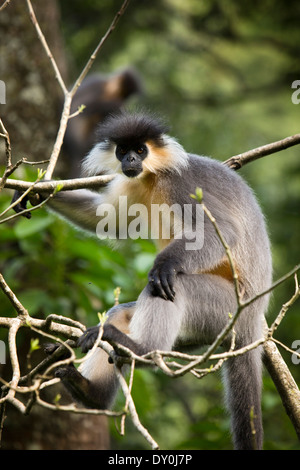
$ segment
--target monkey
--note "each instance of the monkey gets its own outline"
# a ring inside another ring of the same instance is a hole
[[[91,149],[95,142],[95,131],[98,125],[109,115],[120,110],[129,99],[136,95],[142,95],[142,83],[137,71],[131,68],[128,68],[109,75],[95,73],[90,75],[85,78],[73,98],[70,113],[75,113],[82,104],[85,108],[76,116],[69,120],[66,131],[63,144],[63,160],[64,166],[61,170],[70,178],[79,177],[82,160]]]
[[[148,276],[148,282],[135,302],[115,306],[109,312],[103,330],[103,340],[115,342],[132,350],[135,354],[142,355],[153,350],[178,350],[211,344],[226,325],[230,315],[237,310],[237,301],[233,273],[222,243],[210,219],[199,210],[200,205],[191,196],[198,187],[202,189],[204,202],[217,222],[220,231],[230,249],[238,279],[240,291],[245,301],[269,288],[272,281],[272,264],[270,242],[263,213],[252,190],[240,175],[213,158],[186,152],[179,142],[171,136],[163,120],[150,113],[122,111],[107,118],[98,129],[97,142],[84,161],[83,168],[86,175],[115,174],[114,178],[100,193],[88,190],[60,191],[50,202],[50,209],[79,228],[103,238],[114,238],[118,244],[133,220],[132,212],[123,216],[120,197],[126,197],[130,208],[137,204],[147,209],[142,218],[158,248],[158,252]],[[262,365],[262,348],[258,347],[240,355],[226,359],[224,366],[225,401],[231,417],[231,429],[235,449],[263,449],[263,431],[261,409]],[[57,375],[78,401],[87,407],[108,408],[112,406],[118,386],[113,366],[102,349],[98,348],[79,370],[69,367],[58,369]],[[236,323],[235,348],[243,347],[263,337],[263,320],[268,308],[269,294],[260,296],[243,310]],[[163,210],[160,223],[148,216],[155,205],[175,208],[170,217],[170,232],[165,238],[162,233],[162,222],[167,214]],[[78,344],[85,353],[93,346],[99,331],[99,325],[88,329],[79,340]],[[185,207],[189,207],[191,223],[183,227],[179,211]],[[101,210],[112,206],[117,221],[108,228],[110,220]],[[223,342],[223,348],[230,348],[231,334]],[[196,241],[199,230],[203,232],[203,237]],[[101,223],[104,219],[107,223],[104,231]],[[201,223],[197,224],[197,214]]]

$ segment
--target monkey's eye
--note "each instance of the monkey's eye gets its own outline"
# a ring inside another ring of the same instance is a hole
[[[144,155],[147,151],[147,149],[145,145],[140,145],[142,146],[137,147],[135,151],[136,151],[136,153],[140,155]]]
[[[124,157],[127,154],[128,150],[127,148],[119,145],[117,145],[115,153],[117,158],[121,161]]]

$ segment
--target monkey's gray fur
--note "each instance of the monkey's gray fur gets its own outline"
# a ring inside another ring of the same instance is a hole
[[[51,203],[51,208],[77,226],[95,234],[98,220],[96,210],[99,205],[108,202],[117,206],[117,196],[126,195],[131,204],[138,203],[152,204],[165,202],[170,205],[176,203],[180,205],[191,204],[194,210],[197,202],[190,197],[197,187],[202,188],[204,202],[216,220],[222,234],[230,248],[239,277],[240,288],[246,300],[270,287],[272,274],[270,244],[261,210],[251,190],[239,175],[219,162],[209,158],[186,153],[176,140],[163,133],[158,123],[154,125],[153,116],[123,114],[110,118],[100,133],[100,140],[88,156],[84,165],[90,175],[108,172],[118,173],[116,178],[100,193],[83,190],[58,193]],[[112,309],[104,330],[104,339],[113,339],[141,354],[155,349],[168,350],[194,345],[210,344],[228,322],[229,314],[236,312],[237,304],[233,281],[230,274],[224,249],[210,220],[204,216],[204,243],[202,249],[194,250],[185,250],[185,239],[171,239],[160,246],[160,251],[149,274],[149,282],[140,295],[136,303],[121,305]],[[226,401],[230,414],[235,449],[262,449],[263,433],[261,418],[261,348],[257,348],[225,362],[225,373]],[[97,350],[93,357],[82,366],[81,375],[75,370],[63,370],[58,373],[66,385],[81,402],[88,406],[103,408],[111,405],[118,385],[111,366],[102,350]],[[245,346],[263,337],[263,319],[268,306],[269,296],[265,295],[257,300],[243,311],[236,325],[236,348]],[[80,343],[84,350],[91,348],[99,329],[95,327],[80,339]],[[122,170],[125,164],[129,166],[134,159],[131,176],[126,176]],[[229,347],[230,338],[226,339],[224,347]]]

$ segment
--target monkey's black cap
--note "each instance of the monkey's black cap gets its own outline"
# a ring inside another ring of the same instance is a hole
[[[148,141],[152,141],[159,146],[163,145],[162,135],[167,133],[168,129],[166,125],[161,119],[154,115],[143,113],[137,113],[122,112],[109,116],[99,127],[97,133],[98,141],[109,141],[113,142],[117,145],[123,145],[130,146],[147,142]]]

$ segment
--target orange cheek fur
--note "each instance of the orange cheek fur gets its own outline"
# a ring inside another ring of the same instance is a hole
[[[149,149],[149,154],[143,162],[143,169],[145,174],[152,173],[156,174],[157,172],[165,170],[172,166],[172,158],[169,151],[166,147],[158,147],[152,142],[146,142]]]

